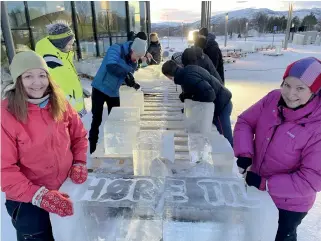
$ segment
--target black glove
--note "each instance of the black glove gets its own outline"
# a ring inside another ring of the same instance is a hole
[[[125,80],[126,85],[130,87],[134,87],[135,83],[136,84],[134,76],[133,77],[132,73],[129,72],[126,77]]]
[[[257,174],[251,171],[248,171],[246,175],[246,181],[247,185],[257,187],[255,188],[260,189],[261,184],[262,180],[261,176],[260,176]]]
[[[251,165],[252,165],[252,159],[247,157],[238,157],[237,161],[237,165],[239,169],[240,174],[244,174],[245,173],[247,168]]]
[[[133,87],[133,88],[137,90],[140,89],[140,85],[137,83],[135,83]]]
[[[182,101],[180,102],[184,102],[185,99],[184,94],[185,93],[181,93],[179,96],[179,99]]]

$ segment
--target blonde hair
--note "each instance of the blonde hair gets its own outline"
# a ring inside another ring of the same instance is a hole
[[[158,41],[159,39],[158,38],[158,34],[155,32],[154,32],[150,34],[150,40],[152,41],[155,40],[153,41]]]
[[[15,89],[10,91],[5,94],[8,100],[8,111],[17,118],[17,120],[22,122],[26,122],[28,115],[28,97],[22,82],[21,75],[17,80]],[[67,109],[66,100],[62,92],[58,86],[54,82],[50,76],[48,76],[49,84],[46,94],[49,94],[50,111],[54,120],[59,121],[63,119],[63,114]]]

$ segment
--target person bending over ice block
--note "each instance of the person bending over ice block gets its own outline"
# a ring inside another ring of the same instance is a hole
[[[230,117],[232,110],[232,104],[231,99],[232,95],[230,91],[223,86],[216,78],[211,75],[208,71],[201,67],[196,65],[188,65],[184,67],[179,66],[175,61],[171,60],[165,62],[162,68],[162,71],[165,76],[174,81],[175,84],[181,85],[184,94],[180,96],[181,100],[183,101],[186,99],[191,99],[195,101],[206,102],[214,102],[215,106],[214,118],[214,122],[220,134],[224,135],[224,136],[232,145],[233,143],[231,124]]]
[[[219,80],[222,85],[224,85],[224,83],[221,78],[215,67],[210,59],[203,51],[200,47],[193,46],[184,50],[181,57],[181,61],[184,66],[191,65],[197,65],[205,69],[214,77]]]
[[[297,241],[296,229],[313,205],[317,194],[321,189],[321,61],[313,57],[309,57],[297,61],[289,65],[286,69],[280,89],[271,92],[239,116],[234,131],[234,149],[240,173],[245,174],[246,183],[270,194],[279,211],[279,222],[276,241]]]
[[[67,194],[58,192],[60,187],[69,176],[75,184],[80,184],[86,181],[87,177],[86,158],[88,143],[86,136],[86,131],[78,114],[66,100],[62,91],[56,86],[51,77],[45,61],[41,56],[32,51],[28,51],[15,54],[10,67],[13,83],[5,89],[5,98],[1,103],[1,187],[2,191],[7,195],[5,205],[17,232],[17,241],[29,241],[33,240],[44,241],[53,241],[49,212],[54,213],[62,217],[73,215],[73,205]]]
[[[96,149],[99,132],[99,127],[102,121],[103,107],[106,101],[108,108],[108,115],[112,108],[120,106],[119,89],[124,81],[129,87],[133,87],[137,90],[140,89],[140,85],[136,83],[133,74],[137,67],[137,63],[139,59],[145,56],[146,52],[147,41],[137,37],[133,42],[129,41],[122,44],[115,44],[110,47],[109,48],[95,77],[92,84],[92,119],[91,128],[89,133],[90,153],[93,153]]]

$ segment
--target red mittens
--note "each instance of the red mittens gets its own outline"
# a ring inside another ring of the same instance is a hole
[[[85,164],[79,163],[75,163],[71,168],[69,174],[70,179],[71,177],[72,182],[76,184],[80,184],[84,183],[87,179],[88,175],[88,171]]]
[[[44,187],[41,187],[36,193],[33,198],[32,200],[32,204],[37,206],[47,211],[48,212],[57,214],[62,217],[69,216],[73,215],[73,206],[72,202],[67,194],[58,192],[54,190],[50,191]]]

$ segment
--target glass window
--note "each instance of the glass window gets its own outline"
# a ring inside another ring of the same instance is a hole
[[[11,28],[27,28],[26,20],[25,16],[25,12],[24,3],[21,1],[14,2],[12,1],[8,1],[6,2]]]
[[[8,67],[8,57],[6,48],[2,33],[2,30],[0,30],[1,38],[1,65],[2,69],[4,67]],[[2,80],[1,78],[1,82],[2,84]]]
[[[116,36],[126,36],[127,34],[126,23],[126,15],[125,2],[123,1],[95,1],[95,7],[97,23],[97,30],[99,34],[109,34]]]
[[[147,17],[146,8],[146,3],[145,1],[141,1],[139,2],[140,14],[140,31],[146,32],[147,34],[147,23],[146,21]]]
[[[110,46],[110,41],[109,37],[101,37],[101,39],[100,37],[98,41],[99,45],[99,51],[101,56],[104,56],[105,55],[107,51]]]
[[[94,34],[92,26],[92,14],[91,5],[89,1],[77,1],[75,2],[76,10],[76,17],[78,24],[78,33],[82,55],[83,59],[90,57],[96,56],[96,50],[94,38]]]
[[[23,51],[30,50],[31,46],[30,36],[29,34],[29,30],[12,30],[12,35],[15,47],[17,53]]]
[[[47,33],[46,26],[53,23],[61,21],[66,23],[71,26],[72,24],[71,12],[71,8],[70,1],[28,1],[28,6],[30,17],[30,24],[33,30],[34,40],[35,38],[35,43],[44,37],[48,35]]]
[[[141,31],[140,20],[140,5],[139,1],[129,1],[129,14],[130,30],[136,32],[136,33]]]
[[[113,36],[112,41],[113,45],[115,43],[121,44],[126,42],[127,40],[127,36],[125,37],[114,37]]]

